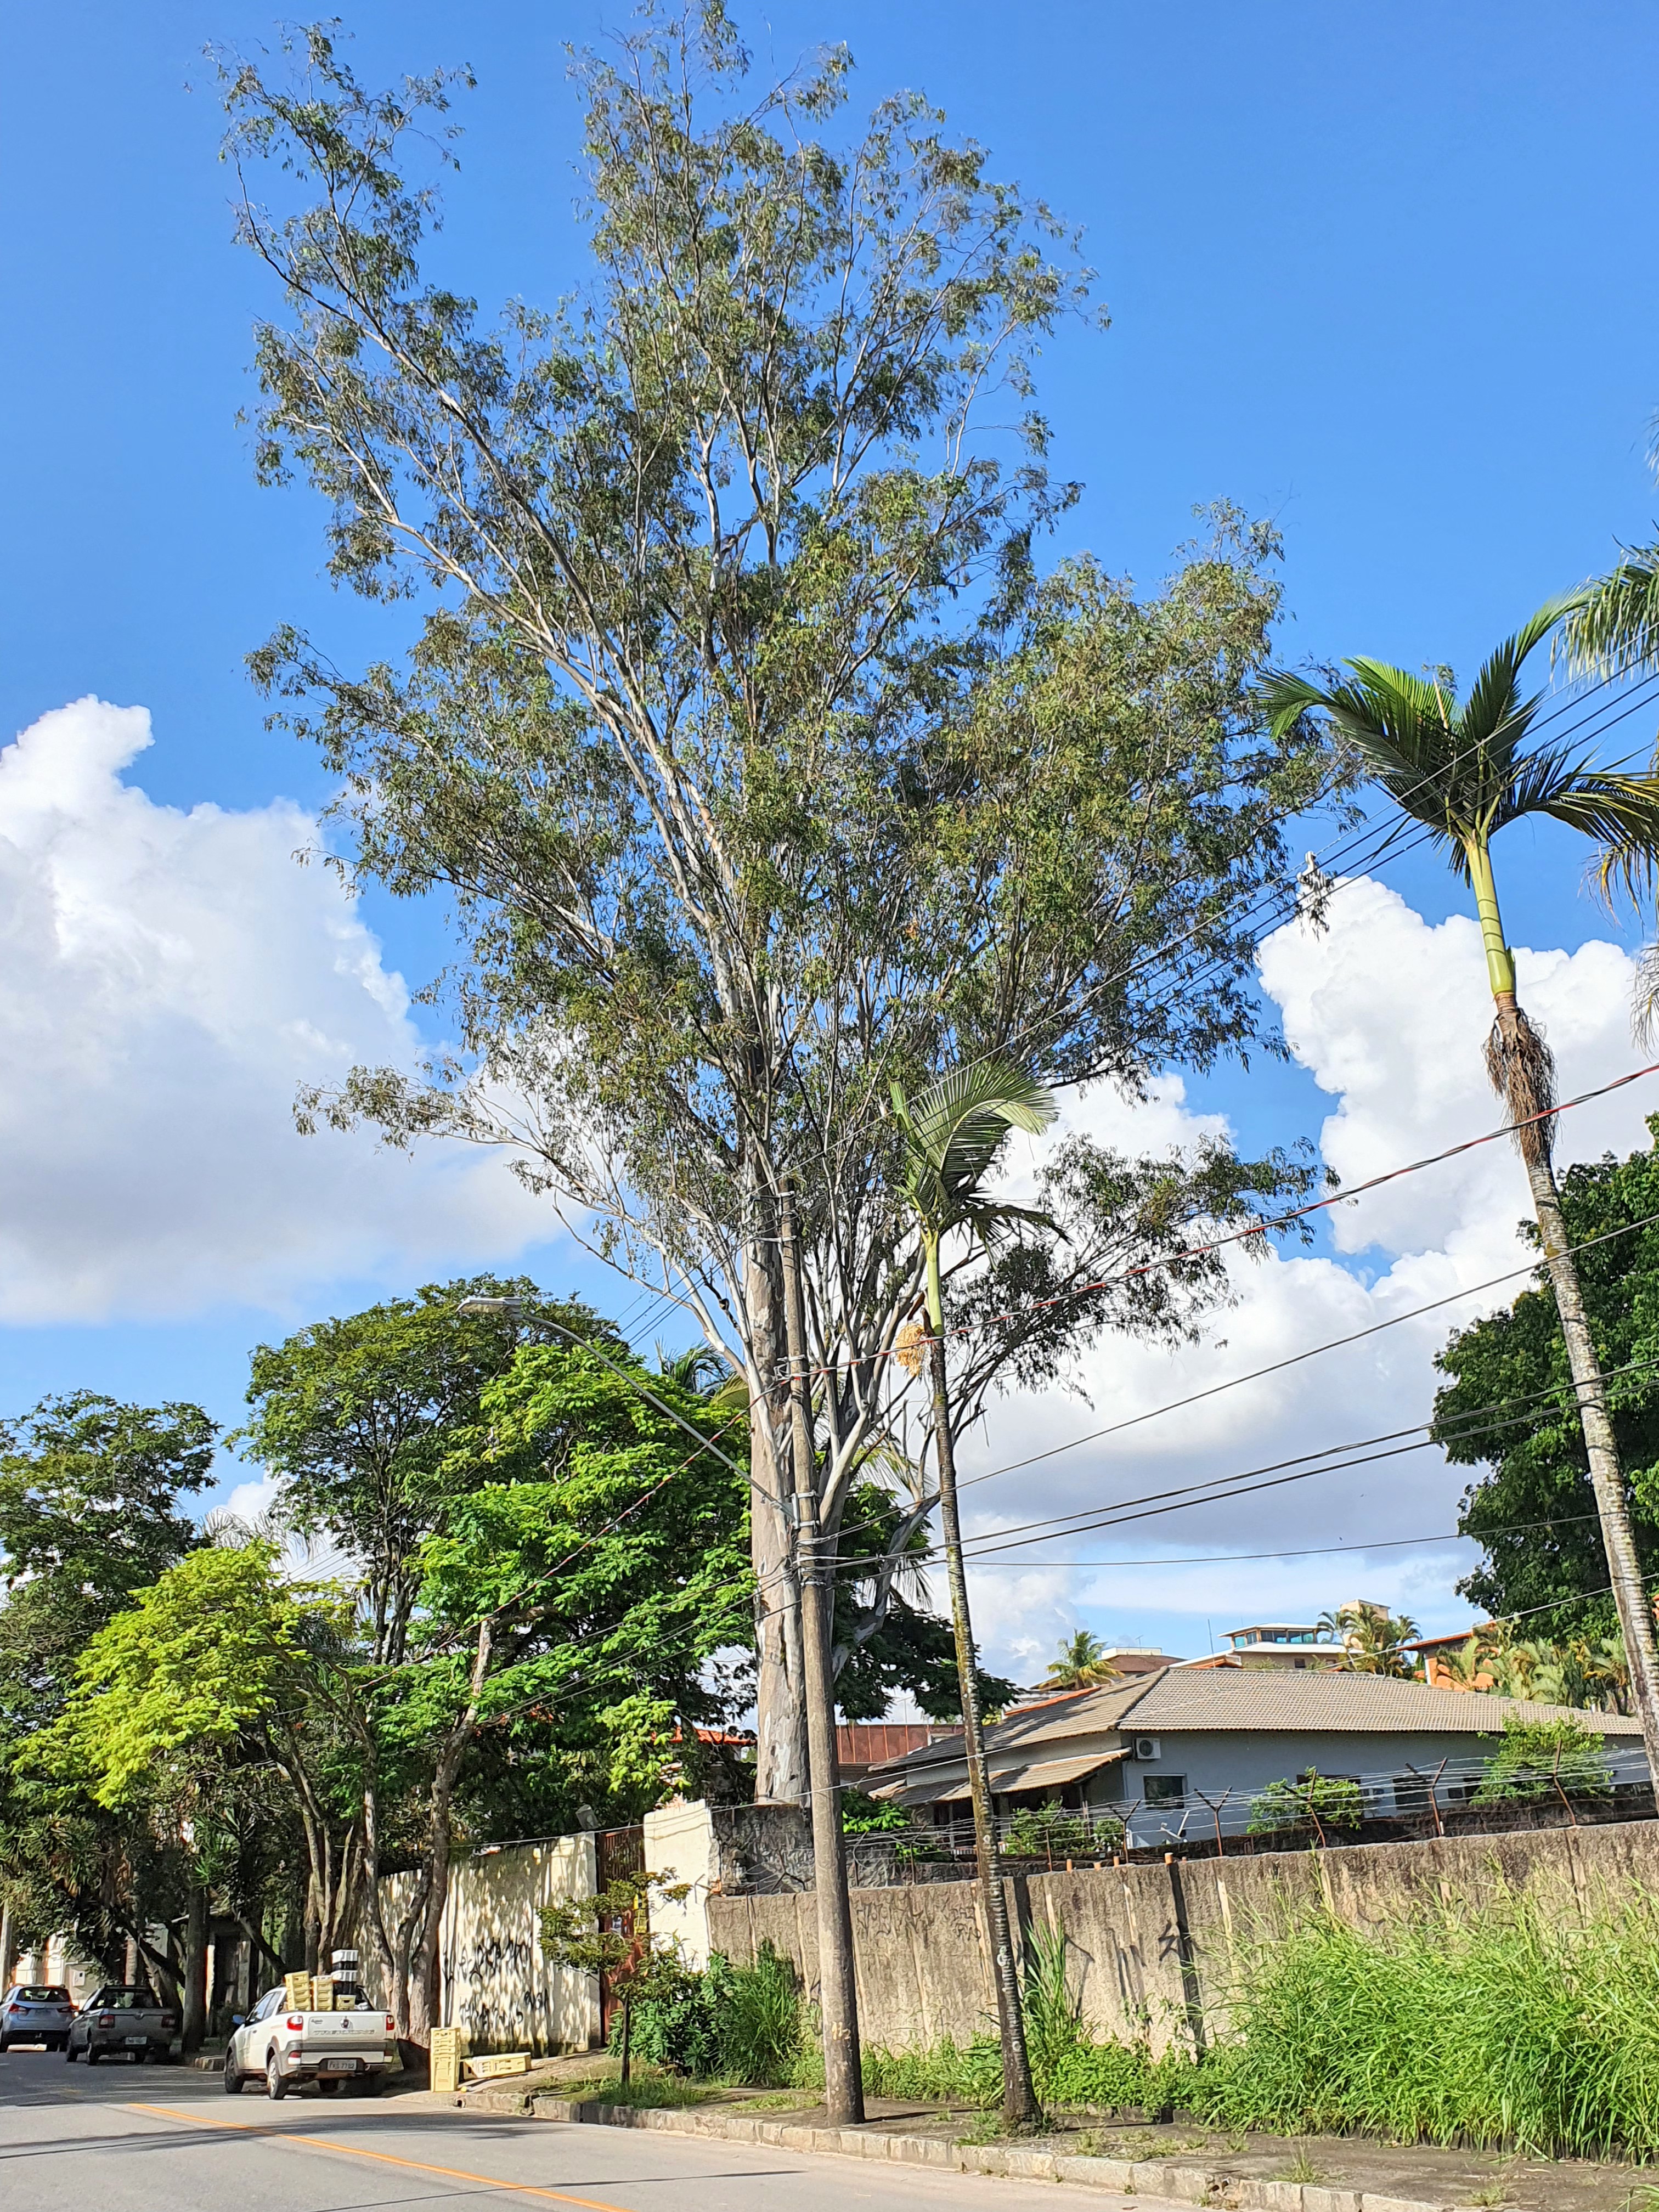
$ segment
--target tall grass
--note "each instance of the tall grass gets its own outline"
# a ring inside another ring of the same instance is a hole
[[[1533,1901],[1498,1887],[1477,1909],[1425,1910],[1363,1934],[1322,1916],[1291,1926],[1255,1950],[1232,1993],[1232,2033],[1199,2069],[1188,2099],[1219,2124],[1291,2133],[1357,2130],[1398,2140],[1501,2147],[1553,2154],[1650,2156],[1659,2148],[1659,1909],[1645,1897],[1602,1914],[1586,1928],[1568,1928],[1547,1917]]]
[[[721,2071],[732,2080],[763,2087],[788,2087],[795,2078],[804,2041],[803,1993],[793,1961],[779,1954],[769,1941],[762,1941],[752,1966],[732,1966],[722,1960],[706,1978],[718,2027],[719,2061]]]

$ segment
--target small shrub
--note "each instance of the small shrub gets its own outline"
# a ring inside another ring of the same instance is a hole
[[[1601,1797],[1611,1794],[1611,1774],[1604,1756],[1606,1737],[1569,1719],[1531,1723],[1511,1713],[1505,1718],[1502,1740],[1494,1755],[1485,1765],[1482,1781],[1472,1801],[1478,1805],[1507,1802],[1534,1802],[1556,1799],[1558,1790],[1569,1797]]]
[[[1052,1857],[1094,1856],[1102,1846],[1085,1816],[1065,1808],[1056,1798],[1038,1808],[1022,1808],[1013,1817],[1007,1832],[1004,1850],[1009,1856]],[[1114,1832],[1121,1836],[1121,1824],[1111,1823],[1107,1830],[1107,1841]]]
[[[1304,1826],[1319,1832],[1328,1829],[1354,1831],[1361,1825],[1364,1814],[1363,1796],[1358,1784],[1347,1778],[1322,1777],[1312,1769],[1296,1779],[1273,1782],[1251,1801],[1247,1832],[1253,1835],[1280,1833]]]
[[[708,2079],[721,2070],[720,2023],[710,2002],[708,1977],[682,1966],[677,1972],[660,1972],[647,1993],[634,2002],[631,2032],[632,2051],[641,2061],[693,2079]],[[622,2027],[619,2013],[611,2024],[611,2049],[619,2051]]]
[[[891,1840],[896,1857],[903,1863],[937,1859],[944,1855],[933,1832],[918,1823],[911,1811],[872,1797],[850,1787],[842,1790],[842,1832],[848,1838],[875,1834]]]

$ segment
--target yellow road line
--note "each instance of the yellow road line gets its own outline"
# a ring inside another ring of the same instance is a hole
[[[533,2185],[509,2181],[379,2152],[332,2140],[296,2134],[283,2127],[267,2127],[134,2101],[128,2108],[198,2126],[209,2125],[253,2136],[280,2144],[290,2144],[335,2154],[352,2156],[461,2181],[484,2187],[584,2208],[589,2212],[624,2212],[624,2208]]]

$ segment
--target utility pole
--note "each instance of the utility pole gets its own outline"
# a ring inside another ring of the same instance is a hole
[[[1029,2129],[1041,2118],[1030,2065],[1006,1876],[995,1836],[961,1540],[943,1329],[937,1241],[928,1243],[927,1357],[933,1402],[935,1452],[969,1786],[982,1899],[991,1947],[1002,2057],[1004,2121],[1012,2129]]]
[[[827,2115],[830,2125],[860,2124],[865,2120],[854,1960],[841,1807],[831,1656],[833,1581],[820,1524],[807,1369],[805,1320],[796,1208],[793,1188],[786,1186],[781,1195],[780,1239],[790,1382],[795,1530],[800,1601],[810,1797],[814,1858]]]

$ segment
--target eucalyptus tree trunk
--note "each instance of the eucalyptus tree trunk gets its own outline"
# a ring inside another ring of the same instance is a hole
[[[749,1325],[751,1561],[756,1579],[757,1705],[756,1802],[804,1804],[808,1797],[808,1765],[801,1613],[784,1477],[790,1462],[788,1440],[791,1413],[787,1386],[780,1379],[785,1369],[787,1341],[775,1208],[768,1204],[744,1253],[744,1291]]]
[[[831,1661],[835,1577],[831,1560],[834,1540],[821,1529],[798,1224],[793,1192],[787,1188],[782,1197],[781,1242],[788,1348],[795,1529],[805,1680],[826,2109],[830,2126],[861,2124],[865,2118],[854,1954],[842,1817]]]
[[[991,1951],[1002,2059],[1004,2122],[1012,2128],[1030,2127],[1040,2117],[1030,2067],[1006,1877],[996,1842],[962,1547],[945,1348],[937,1241],[928,1239],[927,1355],[941,1515],[980,1886]]]
[[[1497,1014],[1486,1051],[1489,1078],[1506,1106],[1529,1182],[1533,1207],[1557,1306],[1576,1395],[1604,1551],[1629,1668],[1632,1702],[1640,1723],[1651,1782],[1659,1791],[1659,1667],[1651,1607],[1642,1577],[1603,1376],[1586,1313],[1576,1259],[1564,1218],[1552,1160],[1553,1122],[1543,1115],[1554,1103],[1553,1065],[1547,1047],[1517,1003],[1513,956],[1505,941],[1488,849],[1481,843],[1468,850]]]

